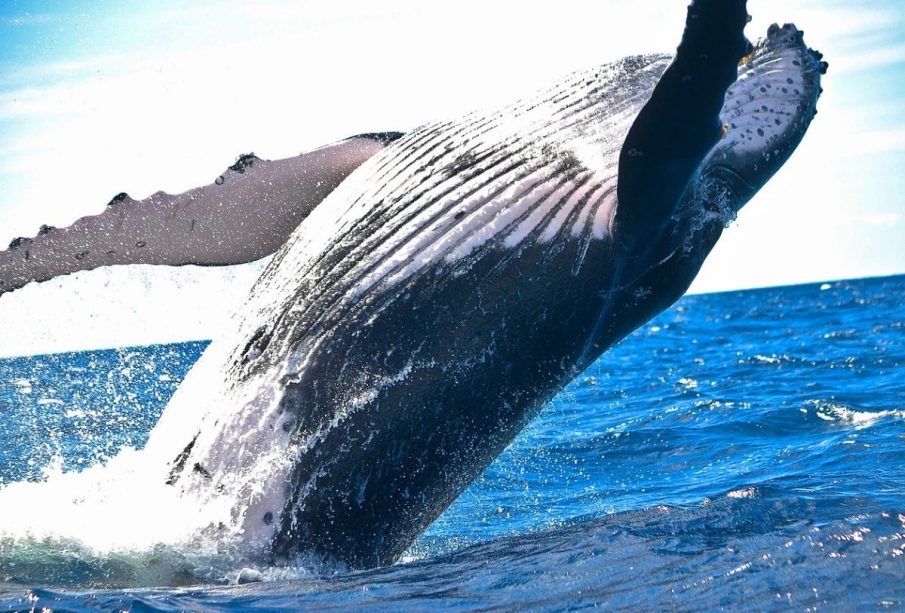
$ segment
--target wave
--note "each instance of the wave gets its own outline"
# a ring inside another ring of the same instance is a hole
[[[305,568],[244,568],[219,577],[220,586],[119,591],[107,589],[115,576],[152,582],[181,575],[190,584],[208,570],[170,551],[149,552],[143,556],[96,559],[74,550],[69,575],[92,574],[92,587],[106,590],[87,594],[65,591],[66,575],[62,571],[56,591],[46,588],[26,591],[0,590],[0,607],[17,608],[28,602],[37,607],[57,602],[108,609],[130,609],[140,604],[152,610],[213,608],[218,610],[351,607],[387,610],[403,606],[414,609],[433,608],[439,604],[452,609],[495,608],[518,601],[520,607],[542,609],[603,605],[612,610],[679,608],[716,609],[728,606],[760,609],[776,604],[797,608],[860,604],[869,606],[905,604],[905,586],[901,582],[905,553],[905,513],[877,510],[863,501],[791,499],[775,483],[748,487],[743,495],[726,494],[693,507],[659,506],[574,522],[559,528],[482,542],[444,554],[434,554],[426,541],[408,562],[381,569],[352,573],[313,571]]]

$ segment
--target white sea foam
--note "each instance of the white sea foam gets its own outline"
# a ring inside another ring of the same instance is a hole
[[[150,462],[143,452],[126,448],[105,464],[100,464],[79,472],[62,472],[62,458],[52,461],[40,482],[19,482],[0,487],[0,561],[24,567],[34,557],[48,566],[41,575],[64,577],[85,572],[100,574],[99,584],[113,586],[145,586],[203,581],[226,582],[248,581],[252,576],[268,579],[304,573],[304,569],[281,570],[275,577],[265,567],[243,577],[237,570],[255,562],[242,545],[241,532],[236,527],[233,501],[221,497],[195,498],[167,485],[159,462]]]
[[[194,502],[176,497],[174,488],[165,486],[165,475],[159,475],[160,468],[140,461],[141,453],[131,449],[125,449],[105,465],[97,465],[78,473],[61,471],[60,461],[53,462],[46,472],[44,481],[11,483],[0,489],[0,514],[4,518],[0,530],[0,538],[75,541],[99,553],[148,549],[162,543],[181,544],[219,517],[217,509],[195,507]]]
[[[727,497],[734,499],[750,499],[755,497],[757,493],[756,488],[752,487],[748,487],[731,491],[727,493]]]
[[[3,323],[0,357],[207,339],[212,338],[244,299],[266,262],[262,261],[227,268],[128,266],[113,267],[81,272],[38,284],[32,283],[16,291],[0,296],[0,319]]]
[[[97,464],[79,472],[63,472],[61,457],[50,463],[39,482],[14,482],[0,488],[0,559],[20,560],[35,556],[66,566],[73,560],[103,569],[119,569],[104,573],[103,581],[110,585],[136,585],[173,584],[186,580],[186,573],[197,580],[230,581],[229,574],[260,558],[260,540],[244,532],[243,515],[260,503],[266,491],[282,491],[267,479],[276,459],[265,453],[239,477],[255,486],[245,492],[248,496],[237,501],[234,488],[221,491],[209,487],[201,491],[168,485],[170,463],[184,447],[186,432],[191,437],[198,420],[211,403],[196,402],[204,392],[223,388],[222,374],[201,369],[194,376],[206,382],[181,394],[184,404],[169,412],[154,431],[163,431],[156,445],[148,445],[140,451],[127,447],[103,464]],[[83,408],[66,412],[67,417],[84,416]],[[250,425],[250,433],[260,429]]]
[[[885,419],[905,419],[905,410],[860,411],[840,404],[812,401],[808,403],[816,407],[816,416],[824,421],[851,424],[857,429],[868,428]]]

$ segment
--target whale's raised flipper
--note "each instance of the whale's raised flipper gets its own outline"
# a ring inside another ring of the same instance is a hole
[[[737,79],[739,61],[753,49],[743,33],[748,19],[745,0],[694,0],[689,7],[685,30],[675,57],[657,84],[650,98],[635,120],[623,144],[619,161],[618,205],[613,226],[617,238],[629,251],[655,237],[664,229],[690,183],[694,182],[703,160],[720,139],[722,123],[720,117],[727,89]]]
[[[271,161],[261,159],[252,154],[242,156],[211,184],[174,195],[158,192],[139,202],[123,192],[114,197],[100,214],[81,218],[66,228],[41,227],[36,237],[15,239],[8,250],[0,251],[0,294],[17,289],[32,281],[44,281],[60,275],[116,264],[207,265],[230,265],[256,260],[277,250],[298,225],[333,189],[366,160],[402,135],[398,133],[375,133],[353,137],[292,158]]]
[[[671,133],[666,134],[659,146],[656,133],[646,134],[642,129],[658,123],[656,116],[642,121],[641,116],[662,104],[668,114],[669,97],[658,102],[657,95],[669,92],[660,88],[663,78],[634,123],[620,155],[619,200],[613,224],[614,239],[623,257],[619,264],[616,283],[630,299],[611,302],[601,316],[586,351],[599,351],[609,330],[631,331],[640,322],[666,308],[687,290],[728,223],[789,158],[801,142],[817,112],[817,103],[822,92],[821,79],[829,67],[822,54],[806,46],[802,32],[792,24],[774,25],[739,62],[736,79],[725,91],[725,99],[717,117],[718,138],[692,173],[686,185],[681,186],[681,179],[672,185],[673,192],[663,201],[641,197],[627,186],[626,181],[635,181],[634,190],[653,191],[673,167],[666,164],[652,164],[642,156],[627,155],[642,137],[649,137],[652,148],[671,146]],[[635,293],[648,293],[651,287],[660,288],[646,299],[643,310],[632,297]],[[708,139],[713,140],[714,121],[708,114],[707,120]],[[660,246],[658,265],[650,267],[650,255]],[[687,28],[682,46],[687,42],[689,33]],[[667,72],[680,64],[676,59]]]
[[[655,267],[645,268],[650,259],[638,256],[623,235],[619,242],[624,254],[620,285],[628,296],[656,287],[660,289],[646,300],[646,315],[632,299],[611,305],[610,310],[601,320],[601,327],[632,329],[640,318],[649,317],[667,307],[688,288],[725,228],[738,212],[783,165],[800,144],[817,112],[817,104],[822,92],[821,79],[828,69],[822,54],[808,47],[801,31],[792,24],[781,26],[774,24],[738,66],[738,78],[727,90],[723,107],[719,114],[721,122],[721,138],[709,151],[686,188],[674,210],[663,214],[661,234],[647,237],[648,251],[654,244],[662,246],[662,260]],[[619,215],[625,209],[618,209],[616,215],[618,227]]]

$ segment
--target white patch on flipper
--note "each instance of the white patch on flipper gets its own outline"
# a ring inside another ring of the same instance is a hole
[[[791,135],[802,134],[812,116],[808,108],[816,99],[815,89],[819,86],[816,74],[818,67],[812,53],[803,43],[799,31],[792,26],[772,28],[767,41],[760,41],[750,62],[741,67],[738,80],[728,90],[721,117],[728,129],[726,137],[716,146],[705,164],[745,156],[749,159],[743,165],[751,164],[753,170],[757,173],[759,164],[775,165],[777,157],[787,154],[798,141]]]
[[[778,59],[742,74],[730,94],[733,105],[723,117],[729,126],[729,135],[740,150],[763,152],[769,161],[769,144],[785,131],[798,116],[800,109],[801,91],[805,88],[801,74],[792,71],[791,57]]]

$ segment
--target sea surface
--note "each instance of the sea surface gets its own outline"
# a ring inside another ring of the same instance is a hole
[[[0,610],[189,610],[222,611],[293,609],[444,610],[557,610],[602,607],[608,610],[840,610],[905,608],[905,276],[686,297],[610,351],[562,392],[498,459],[413,546],[399,565],[363,572],[287,569],[206,568],[157,546],[153,551],[101,553],[90,543],[13,534],[0,538]],[[0,359],[0,496],[28,480],[53,488],[58,475],[108,461],[123,448],[140,448],[172,393],[207,342]],[[181,580],[161,585],[158,578],[178,576],[160,568],[174,565]],[[137,496],[135,508],[156,503]],[[15,504],[35,504],[25,496]]]

